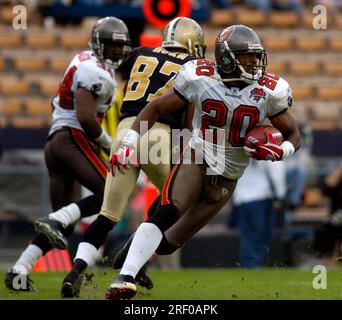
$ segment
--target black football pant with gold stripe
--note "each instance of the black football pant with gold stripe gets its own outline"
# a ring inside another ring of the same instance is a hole
[[[76,181],[87,188],[95,194],[83,199],[76,203],[80,208],[82,217],[88,216],[100,212],[103,196],[106,172],[106,164],[100,153],[81,130],[70,128],[64,128],[56,132],[50,137],[45,146],[45,159],[50,181],[50,196],[53,212],[73,202],[74,185]],[[44,235],[40,234],[33,239],[32,243],[37,245],[43,250],[44,254],[52,248],[47,238]],[[71,225],[63,232],[65,236],[69,236],[74,229]]]

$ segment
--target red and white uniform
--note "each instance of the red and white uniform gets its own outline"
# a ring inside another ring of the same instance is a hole
[[[56,131],[62,127],[70,127],[83,130],[79,122],[76,113],[77,107],[75,96],[76,90],[81,87],[93,93],[97,98],[96,109],[101,119],[111,104],[117,84],[115,80],[115,75],[114,70],[109,68],[99,61],[91,51],[83,51],[74,57],[65,72],[60,83],[57,95],[53,98],[52,103],[54,108],[53,115],[53,122],[50,130],[49,135]]]
[[[195,103],[195,112],[192,124],[194,129],[193,135],[189,143],[192,148],[197,149],[199,145],[203,147],[204,159],[215,173],[231,179],[237,179],[242,175],[250,160],[243,150],[243,139],[247,131],[257,125],[263,123],[265,119],[273,116],[287,109],[292,103],[291,89],[288,83],[278,76],[266,73],[260,80],[242,89],[225,87],[215,65],[207,60],[200,59],[188,62],[183,65],[174,82],[174,90],[188,101]],[[214,132],[208,132],[208,129],[215,128]]]

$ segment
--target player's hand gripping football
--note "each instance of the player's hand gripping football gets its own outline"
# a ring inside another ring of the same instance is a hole
[[[121,174],[125,174],[125,169],[126,171],[128,164],[132,161],[130,161],[134,154],[135,150],[135,148],[131,146],[121,145],[117,151],[113,154],[108,163],[108,172],[112,172],[111,173],[114,177],[118,169]]]
[[[267,143],[263,143],[261,142],[257,139],[252,136],[249,136],[248,139],[249,142],[252,147],[250,147],[244,146],[244,150],[246,154],[254,159],[259,160],[261,160],[278,161],[282,159],[283,151],[281,146],[279,146],[273,137],[269,132],[266,132],[267,138]]]
[[[282,159],[282,149],[279,145],[271,143],[262,143],[258,140],[252,137],[248,137],[249,141],[256,147],[254,148],[244,147],[245,152],[246,154],[254,159],[259,160],[263,160],[278,161]]]

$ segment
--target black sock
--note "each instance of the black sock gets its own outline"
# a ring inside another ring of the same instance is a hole
[[[87,267],[87,263],[83,260],[78,258],[79,259],[76,259],[73,266],[72,271],[77,272],[78,274],[84,271]]]
[[[101,192],[89,196],[80,200],[81,201],[76,202],[76,205],[79,207],[82,219],[84,217],[92,216],[91,215],[99,213],[101,209],[103,198],[103,192]]]
[[[33,238],[32,243],[33,244],[37,246],[42,250],[43,254],[44,255],[54,247],[50,244],[50,243],[48,238],[44,235],[40,233]],[[64,236],[67,237],[71,235],[74,229],[74,227],[75,226],[71,225],[66,228],[61,228],[61,231]]]
[[[50,243],[48,239],[45,235],[41,234],[38,234],[33,238],[32,243],[33,244],[37,246],[42,250],[43,254],[44,255],[54,247],[50,244]]]
[[[109,230],[110,232],[116,223],[110,220],[104,216],[103,215],[99,215],[95,221],[90,225],[86,231],[83,236],[82,242],[87,242],[91,244],[98,249],[102,246],[105,241],[107,237]]]
[[[154,201],[149,208],[147,214],[148,218],[150,218],[155,212],[158,208],[158,207],[160,203],[161,197],[160,194]]]

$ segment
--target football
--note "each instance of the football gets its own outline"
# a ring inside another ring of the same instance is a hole
[[[255,127],[248,131],[244,139],[244,146],[251,148],[255,147],[254,146],[251,142],[251,137],[253,140],[253,138],[258,140],[262,143],[271,143],[279,145],[283,142],[283,137],[280,131],[276,128],[270,125],[260,125]]]

